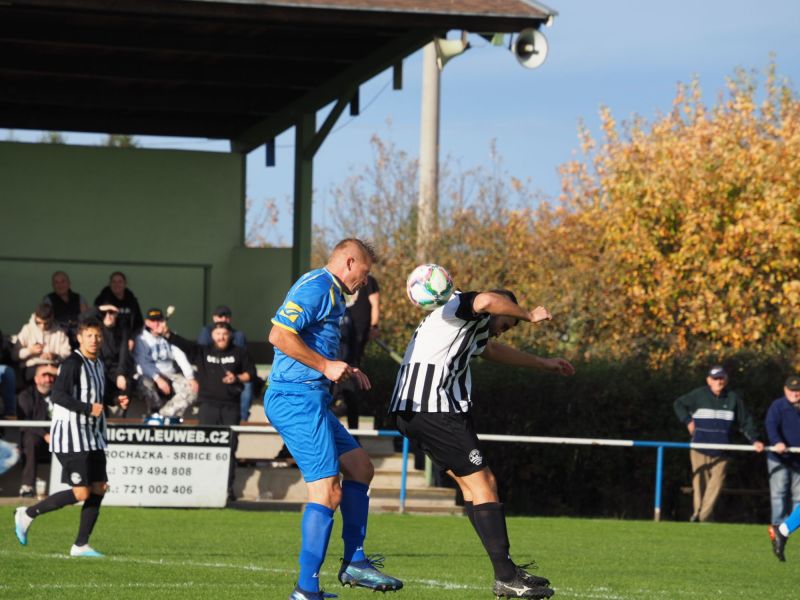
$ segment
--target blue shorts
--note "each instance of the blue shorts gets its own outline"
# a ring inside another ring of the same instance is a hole
[[[339,456],[361,446],[347,431],[329,409],[332,397],[328,389],[301,384],[270,383],[265,395],[264,404],[266,415],[271,425],[278,431],[297,464],[306,482],[311,482],[340,474]]]

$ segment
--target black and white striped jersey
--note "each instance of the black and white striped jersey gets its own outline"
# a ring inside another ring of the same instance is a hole
[[[50,450],[55,453],[70,453],[106,449],[106,422],[103,413],[98,417],[91,416],[91,405],[104,402],[106,383],[105,369],[102,360],[89,360],[79,350],[75,350],[61,365],[52,391],[53,411],[50,434]]]
[[[444,306],[435,310],[420,323],[407,348],[393,391],[389,412],[468,412],[471,406],[471,377],[469,364],[472,357],[483,352],[489,339],[489,314],[474,314],[472,306],[477,292],[456,292]]]

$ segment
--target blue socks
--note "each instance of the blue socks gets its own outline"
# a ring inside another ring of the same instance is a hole
[[[790,534],[797,530],[800,526],[800,505],[798,505],[792,512],[789,516],[784,523],[788,530],[788,534]]]
[[[344,551],[343,560],[344,564],[366,560],[363,550],[363,544],[366,534],[369,506],[368,486],[362,483],[346,479],[342,484],[342,498],[340,508],[343,520],[342,535],[344,543]]]
[[[319,572],[324,560],[332,529],[334,511],[322,505],[314,503],[308,503],[305,508],[302,520],[301,529],[302,533],[301,550],[299,558],[300,571],[297,585],[303,590],[310,592],[319,592]]]

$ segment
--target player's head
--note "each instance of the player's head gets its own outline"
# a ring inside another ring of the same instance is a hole
[[[211,332],[211,337],[215,347],[220,350],[225,350],[229,345],[231,338],[231,326],[226,322],[220,321],[214,323]]]
[[[375,252],[371,245],[356,238],[348,238],[339,242],[334,248],[329,259],[327,267],[329,271],[341,280],[347,293],[353,293],[366,285],[368,276],[373,264],[377,260]]]
[[[77,330],[77,338],[80,352],[88,358],[92,359],[96,358],[102,343],[102,325],[95,315],[79,318]]]
[[[489,323],[489,331],[490,337],[498,337],[518,324],[518,319],[507,316],[491,315]],[[517,298],[512,291],[505,289],[494,289],[489,292],[505,296],[515,304],[518,304]]]

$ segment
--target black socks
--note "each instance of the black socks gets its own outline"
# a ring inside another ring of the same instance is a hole
[[[72,489],[68,489],[51,495],[40,502],[29,507],[26,512],[27,516],[34,518],[42,514],[68,506],[77,502]]]
[[[472,516],[471,521],[487,552],[492,563],[497,580],[508,582],[513,580],[516,574],[516,567],[509,555],[510,545],[507,532],[503,505],[499,503],[487,503],[476,505],[465,503],[465,507],[468,517]]]
[[[76,546],[82,546],[88,544],[88,541],[99,515],[99,509],[104,496],[91,493],[88,499],[84,502],[81,513],[79,531],[75,543]]]

